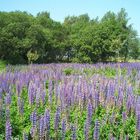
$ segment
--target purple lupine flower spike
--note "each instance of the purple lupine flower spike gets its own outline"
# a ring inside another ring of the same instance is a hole
[[[0,87],[0,108],[2,104],[2,99],[3,101],[2,96],[2,89]]]
[[[6,114],[6,120],[9,120],[10,118],[10,111],[8,107],[5,112]]]
[[[36,97],[35,102],[36,100],[36,105],[39,106],[40,100],[40,89],[38,88],[36,93]]]
[[[35,91],[34,86],[32,82],[30,82],[28,88],[28,97],[30,105],[32,105],[34,101],[34,93]]]
[[[126,122],[127,117],[127,113],[126,112],[122,112],[122,117],[123,123]]]
[[[138,114],[137,117],[136,128],[139,133],[140,131],[140,114]]]
[[[66,120],[64,118],[62,121],[62,140],[65,140],[66,126]]]
[[[50,111],[47,109],[44,114],[44,128],[46,132],[45,136],[47,140],[48,138],[49,140],[50,130]]]
[[[55,118],[54,130],[55,129],[57,131],[59,125],[60,119],[60,107],[58,107],[56,111]]]
[[[52,85],[52,81],[49,82],[48,91],[48,96],[49,94],[48,100],[51,105],[52,99],[52,92],[53,88]]]
[[[97,108],[99,104],[99,93],[97,91],[95,94],[95,108]]]
[[[75,125],[72,125],[71,127],[71,131],[72,133],[71,138],[72,140],[76,140],[76,129]]]
[[[89,101],[88,103],[87,112],[88,110],[87,118],[90,124],[90,122],[91,122],[93,110],[92,105]]]
[[[5,140],[11,140],[12,139],[11,135],[12,137],[12,130],[11,125],[9,120],[7,120],[6,123],[6,129]]]
[[[36,111],[35,111],[31,114],[30,119],[32,123],[33,128],[35,125],[36,127],[37,119],[37,115]]]
[[[84,132],[85,140],[88,140],[89,138],[89,121],[87,119],[84,126]]]
[[[136,104],[136,115],[139,114],[140,114],[140,96],[138,96]]]
[[[50,111],[47,109],[44,114],[44,126],[48,129],[50,129]]]
[[[40,140],[42,140],[43,139],[45,134],[44,129],[44,116],[41,116],[40,120],[39,121],[39,136]]]
[[[45,89],[42,89],[41,99],[42,101],[43,106],[45,103],[46,93]]]
[[[32,126],[30,130],[30,134],[32,138],[34,138],[36,133],[36,127],[34,127]]]
[[[94,133],[94,137],[93,135],[94,139],[95,140],[99,140],[99,121],[97,119],[95,122]]]
[[[10,93],[7,93],[6,97],[5,98],[5,102],[6,106],[9,106],[11,103],[11,97]]]
[[[140,96],[138,96],[136,107],[136,129],[139,134],[140,131]]]

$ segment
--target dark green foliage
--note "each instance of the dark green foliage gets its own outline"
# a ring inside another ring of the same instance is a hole
[[[99,61],[117,61],[117,58],[121,58],[121,60],[126,61],[130,58],[133,59],[138,59],[140,53],[139,46],[139,42],[137,37],[137,33],[128,22],[129,18],[125,10],[121,9],[119,13],[107,12],[101,20],[95,19],[90,19],[87,13],[79,16],[71,16],[66,17],[63,23],[57,22],[50,18],[50,14],[48,12],[44,12],[38,13],[36,17],[35,17],[28,13],[24,12],[17,11],[13,12],[0,12],[0,59],[6,60],[10,63],[15,64],[21,64],[34,62],[38,63],[55,62],[70,62],[91,63]],[[35,57],[29,58],[29,51],[32,55],[36,54]]]
[[[65,76],[66,75],[71,75],[73,71],[73,69],[71,68],[66,68],[68,69],[64,69]]]

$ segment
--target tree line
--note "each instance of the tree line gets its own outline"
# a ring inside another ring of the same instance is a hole
[[[29,13],[25,12],[18,11],[10,12],[0,12],[0,59],[5,60],[12,64],[17,64],[36,63],[67,62],[90,63],[96,62],[115,61],[121,60],[126,61],[129,59],[138,59],[140,54],[139,41],[136,30],[134,30],[132,24],[129,24],[129,18],[127,13],[125,9],[121,9],[118,13],[115,13],[110,11],[105,14],[101,19],[97,18],[92,19],[91,20],[87,13],[79,16],[70,16],[66,17],[63,23],[58,22],[53,20],[48,12],[41,12],[34,16]]]

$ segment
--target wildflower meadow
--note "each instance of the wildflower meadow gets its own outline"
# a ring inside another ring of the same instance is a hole
[[[93,64],[70,64],[66,63],[64,64],[33,64],[25,66],[7,66],[5,70],[0,73],[0,140],[14,140],[12,139],[21,140],[136,140],[140,139],[140,86],[140,63],[111,63],[105,64],[101,63]]]

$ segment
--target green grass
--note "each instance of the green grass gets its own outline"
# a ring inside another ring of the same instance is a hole
[[[6,66],[6,61],[0,60],[0,72],[4,70]]]

